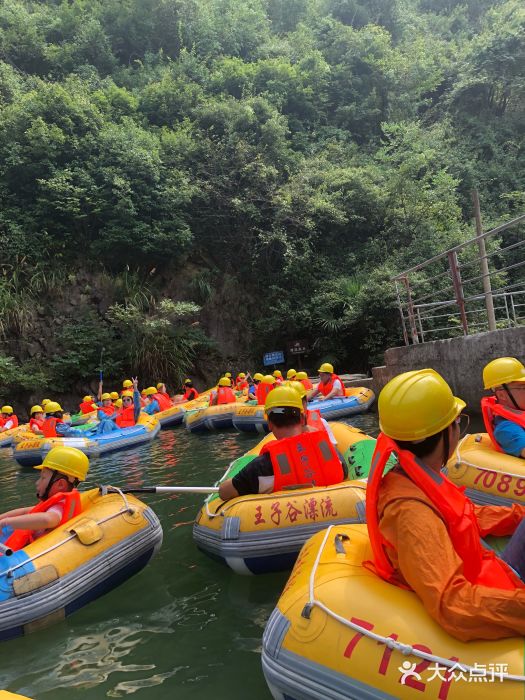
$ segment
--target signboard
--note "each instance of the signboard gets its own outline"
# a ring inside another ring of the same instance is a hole
[[[288,353],[297,355],[301,354],[308,354],[309,350],[307,341],[303,340],[296,340],[288,342]]]
[[[275,351],[269,352],[264,354],[263,359],[263,364],[266,368],[266,366],[270,366],[276,364],[284,364],[284,351]]]

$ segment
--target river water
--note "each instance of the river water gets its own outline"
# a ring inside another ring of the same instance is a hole
[[[192,523],[202,501],[202,495],[145,495],[163,524],[164,540],[160,552],[144,570],[107,595],[81,609],[57,625],[0,645],[0,687],[39,700],[95,700],[132,696],[138,700],[234,698],[255,700],[270,698],[261,669],[260,658],[262,631],[287,579],[287,574],[241,577],[197,551],[192,539]],[[162,431],[153,444],[93,461],[86,487],[103,483],[131,488],[146,485],[211,485],[221,476],[230,462],[258,443],[259,437],[230,431],[196,436],[179,427]],[[10,449],[0,449],[0,471],[1,477],[0,512],[34,502],[36,471],[20,469],[12,458]],[[372,435],[377,435],[377,415],[370,413],[348,421]]]

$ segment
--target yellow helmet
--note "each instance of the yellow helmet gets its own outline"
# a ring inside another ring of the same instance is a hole
[[[101,399],[104,400],[111,400],[111,394],[106,392],[101,395]]]
[[[275,384],[275,380],[274,376],[270,375],[265,375],[261,381],[263,384],[267,384],[271,385]]]
[[[247,375],[243,372],[241,372],[238,374],[238,378],[245,378],[246,376]]]
[[[11,414],[14,412],[12,406],[8,405],[5,405],[1,407],[0,412],[2,413]]]
[[[43,413],[44,411],[44,409],[39,405],[35,405],[30,408],[30,413],[31,417],[34,413]]]
[[[276,370],[273,372],[273,376],[276,378],[280,377],[281,379],[282,377],[282,372],[280,370]]]
[[[318,372],[324,373],[328,373],[333,374],[334,372],[334,368],[332,364],[327,362],[322,364],[318,370]]]
[[[83,402],[88,402],[93,401],[93,397],[91,395],[87,395],[83,397]]]
[[[122,385],[124,389],[125,389],[129,388],[133,386],[133,382],[131,380],[127,379],[125,379]]]
[[[231,381],[228,377],[224,376],[219,379],[218,385],[222,387],[230,387],[231,385]]]
[[[306,389],[303,384],[299,381],[291,380],[285,382],[285,385],[288,386],[292,388],[299,393],[299,397],[300,396],[302,400],[307,394],[308,393]]]
[[[253,376],[253,380],[256,381],[262,381],[264,377],[263,377],[262,373],[258,372],[256,372]]]
[[[119,398],[115,401],[115,406],[119,408],[121,408],[123,404],[122,400],[123,399]]]
[[[44,408],[46,404],[50,402],[50,401],[51,400],[46,398],[42,400],[41,403],[41,404]]]
[[[233,377],[232,376],[231,372],[226,372],[224,375],[224,377],[229,378]]]
[[[299,381],[307,379],[308,377],[307,373],[303,371],[300,371],[299,373],[298,371],[295,377],[296,380]]]
[[[63,411],[62,407],[61,406],[58,402],[52,401],[48,401],[48,402],[45,406],[45,414],[54,413],[58,411]]]
[[[525,367],[518,359],[511,357],[501,357],[490,362],[483,368],[483,380],[485,389],[491,389],[506,384],[517,381],[525,381]]]
[[[144,389],[142,393],[146,396],[150,396],[153,395],[157,393],[157,389],[155,387],[151,386]]]
[[[286,408],[286,407],[295,408],[303,412],[303,405],[302,400],[297,391],[293,387],[283,385],[276,388],[268,393],[265,403],[265,412],[268,414],[272,412],[279,412],[279,409]]]
[[[124,391],[121,393],[121,397],[128,397],[133,398],[133,392],[129,391]]]
[[[110,396],[111,400],[115,401],[119,399],[119,395],[118,392],[114,391],[112,392],[110,392]]]
[[[436,434],[451,424],[459,415],[466,406],[464,401],[454,396],[448,384],[438,373],[430,368],[408,372],[398,375],[388,382],[379,395],[378,406],[380,428],[383,433],[395,440],[408,441],[420,441]]]
[[[89,469],[89,461],[87,456],[81,451],[73,447],[59,446],[51,449],[45,457],[42,464],[34,467],[35,469],[40,470],[47,468],[75,478],[84,481]]]
[[[295,369],[289,369],[287,372],[287,379],[293,379],[296,377],[297,373]]]
[[[184,380],[184,384],[187,385],[187,384],[191,384],[193,383],[191,379],[188,378]]]
[[[164,386],[164,382],[158,382],[156,386],[157,390],[159,390]]]

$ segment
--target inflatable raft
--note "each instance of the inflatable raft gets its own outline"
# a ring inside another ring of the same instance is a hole
[[[448,462],[446,470],[449,479],[459,486],[465,486],[466,494],[475,502],[482,505],[509,505],[513,502],[525,503],[525,459],[509,455],[495,450],[488,435],[484,432],[465,436],[459,443],[453,456]]]
[[[278,603],[267,624],[263,637],[262,668],[274,700],[408,699],[459,700],[523,699],[525,691],[523,672],[525,659],[523,638],[462,643],[447,634],[428,614],[415,594],[385,582],[361,565],[372,557],[366,525],[332,526],[311,538],[303,548]],[[510,679],[509,674],[516,674],[516,679]]]
[[[23,424],[18,426],[2,432],[0,434],[0,448],[5,447],[10,447],[13,443],[17,436],[29,430],[29,424]]]
[[[197,399],[187,402],[176,404],[170,408],[155,414],[155,419],[156,417],[163,429],[184,423],[184,416],[187,411],[201,407],[209,401],[209,394],[211,390],[207,390],[199,395]]]
[[[193,410],[186,411],[184,418],[185,426],[190,432],[202,432],[212,430],[219,430],[231,428],[233,424],[233,418],[235,414],[238,403],[230,403],[217,406],[212,406],[204,407]]]
[[[127,449],[152,441],[161,429],[156,417],[141,413],[136,425],[128,428],[122,428],[106,434],[73,437],[67,438],[39,438],[35,436],[17,443],[12,451],[15,459],[21,466],[30,467],[40,464],[47,453],[53,447],[64,445],[79,449],[91,459],[110,452]]]
[[[313,410],[319,410],[323,418],[327,420],[334,420],[351,415],[364,412],[369,409],[375,398],[373,391],[364,387],[346,388],[347,396],[326,401],[314,401],[309,404],[309,408]],[[233,416],[233,426],[238,430],[244,432],[257,432],[261,434],[268,433],[268,426],[265,416],[263,405],[238,405]]]
[[[328,487],[296,489],[272,493],[243,496],[224,502],[215,494],[207,500],[197,516],[193,530],[193,538],[198,548],[213,558],[226,564],[236,572],[243,574],[257,574],[290,569],[304,542],[314,533],[334,523],[364,522],[364,504],[366,485],[364,481],[349,481]],[[331,424],[340,450],[348,461],[354,460],[350,466],[351,476],[355,477],[357,464],[368,462],[367,474],[375,440],[370,439],[360,431],[344,424]],[[274,438],[272,434],[263,439],[254,449],[232,463],[222,479],[231,478],[258,455],[262,446]]]
[[[162,528],[154,512],[135,497],[118,493],[101,494],[98,488],[81,494],[83,513],[9,556],[0,556],[0,640],[21,636],[61,620],[83,606],[117,586],[144,567],[162,543]]]

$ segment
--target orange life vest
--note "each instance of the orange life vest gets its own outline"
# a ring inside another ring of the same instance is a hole
[[[335,450],[327,438],[326,432],[321,431],[303,433],[294,437],[269,442],[261,449],[260,454],[269,454],[271,459],[274,473],[274,491],[279,491],[288,486],[302,485],[327,486],[342,482],[344,478],[343,468],[340,460]]]
[[[344,396],[344,389],[342,381],[336,374],[332,374],[330,381],[325,384],[320,382],[317,387],[320,393],[326,396],[333,390],[334,383],[337,379],[340,381],[343,393],[342,395]]]
[[[93,406],[93,402],[83,402],[79,404],[80,412],[83,414],[91,413],[94,409]]]
[[[307,409],[306,414],[306,425],[317,430],[322,430],[326,432],[325,424],[323,424],[321,414],[319,410],[313,410]]]
[[[308,390],[312,390],[313,388],[312,382],[307,378],[307,379],[300,380],[304,387]]]
[[[525,411],[523,411],[500,405],[495,397],[483,397],[481,400],[481,406],[484,424],[488,434],[495,449],[500,452],[504,452],[494,437],[494,417],[498,416],[510,421],[525,429]]]
[[[48,511],[53,506],[60,502],[64,501],[63,514],[58,527],[81,513],[81,501],[79,491],[74,489],[70,492],[61,492],[54,495],[33,507],[29,513],[39,513]],[[18,551],[31,543],[34,539],[34,530],[22,530],[16,529],[9,537],[4,544],[14,551]]]
[[[5,423],[5,419],[1,416],[0,417],[0,428],[2,428],[3,427]]]
[[[482,546],[479,527],[472,502],[464,495],[463,490],[457,487],[442,474],[431,469],[409,451],[400,449],[393,440],[380,432],[372,460],[372,465],[367,487],[366,508],[366,519],[373,555],[373,562],[366,562],[380,577],[389,582],[400,586],[391,563],[387,555],[388,549],[394,548],[381,533],[379,525],[378,502],[379,490],[386,464],[392,453],[396,453],[401,467],[409,479],[426,495],[442,518],[446,526],[455,551],[463,562],[463,573],[470,583],[503,590],[512,590],[525,587],[509,566],[496,556],[494,552]]]
[[[230,387],[219,386],[217,389],[216,401],[216,405],[220,405],[232,403],[236,403],[236,397],[234,393]]]
[[[270,392],[274,388],[273,385],[265,384],[261,382],[257,385],[256,392],[256,397],[258,405],[264,405],[266,401],[266,398]]]
[[[167,394],[162,393],[158,392],[151,397],[157,400],[161,411],[167,410],[172,407],[172,403]]]
[[[134,403],[129,406],[120,409],[115,420],[116,425],[121,428],[130,427],[135,426],[135,414]]]
[[[191,387],[186,387],[183,397],[184,401],[190,401],[196,399],[199,395],[199,393],[195,388]]]
[[[110,416],[114,415],[116,411],[115,407],[113,404],[109,406],[102,406],[98,407],[98,411],[101,411],[107,415]]]
[[[44,437],[49,438],[54,437],[58,437],[56,430],[56,424],[65,422],[63,420],[55,417],[50,416],[50,417],[45,418],[41,429]]]
[[[13,413],[4,421],[4,425],[8,422],[10,421],[14,424],[12,424],[10,429],[12,429],[16,427],[18,427],[19,423],[17,416]]]
[[[245,389],[248,389],[248,382],[244,379],[238,379],[236,382],[236,387],[237,391],[241,391]]]
[[[34,431],[35,426],[40,432],[42,432],[44,421],[43,419],[37,419],[32,417],[29,422],[29,426],[31,431],[35,432]]]

